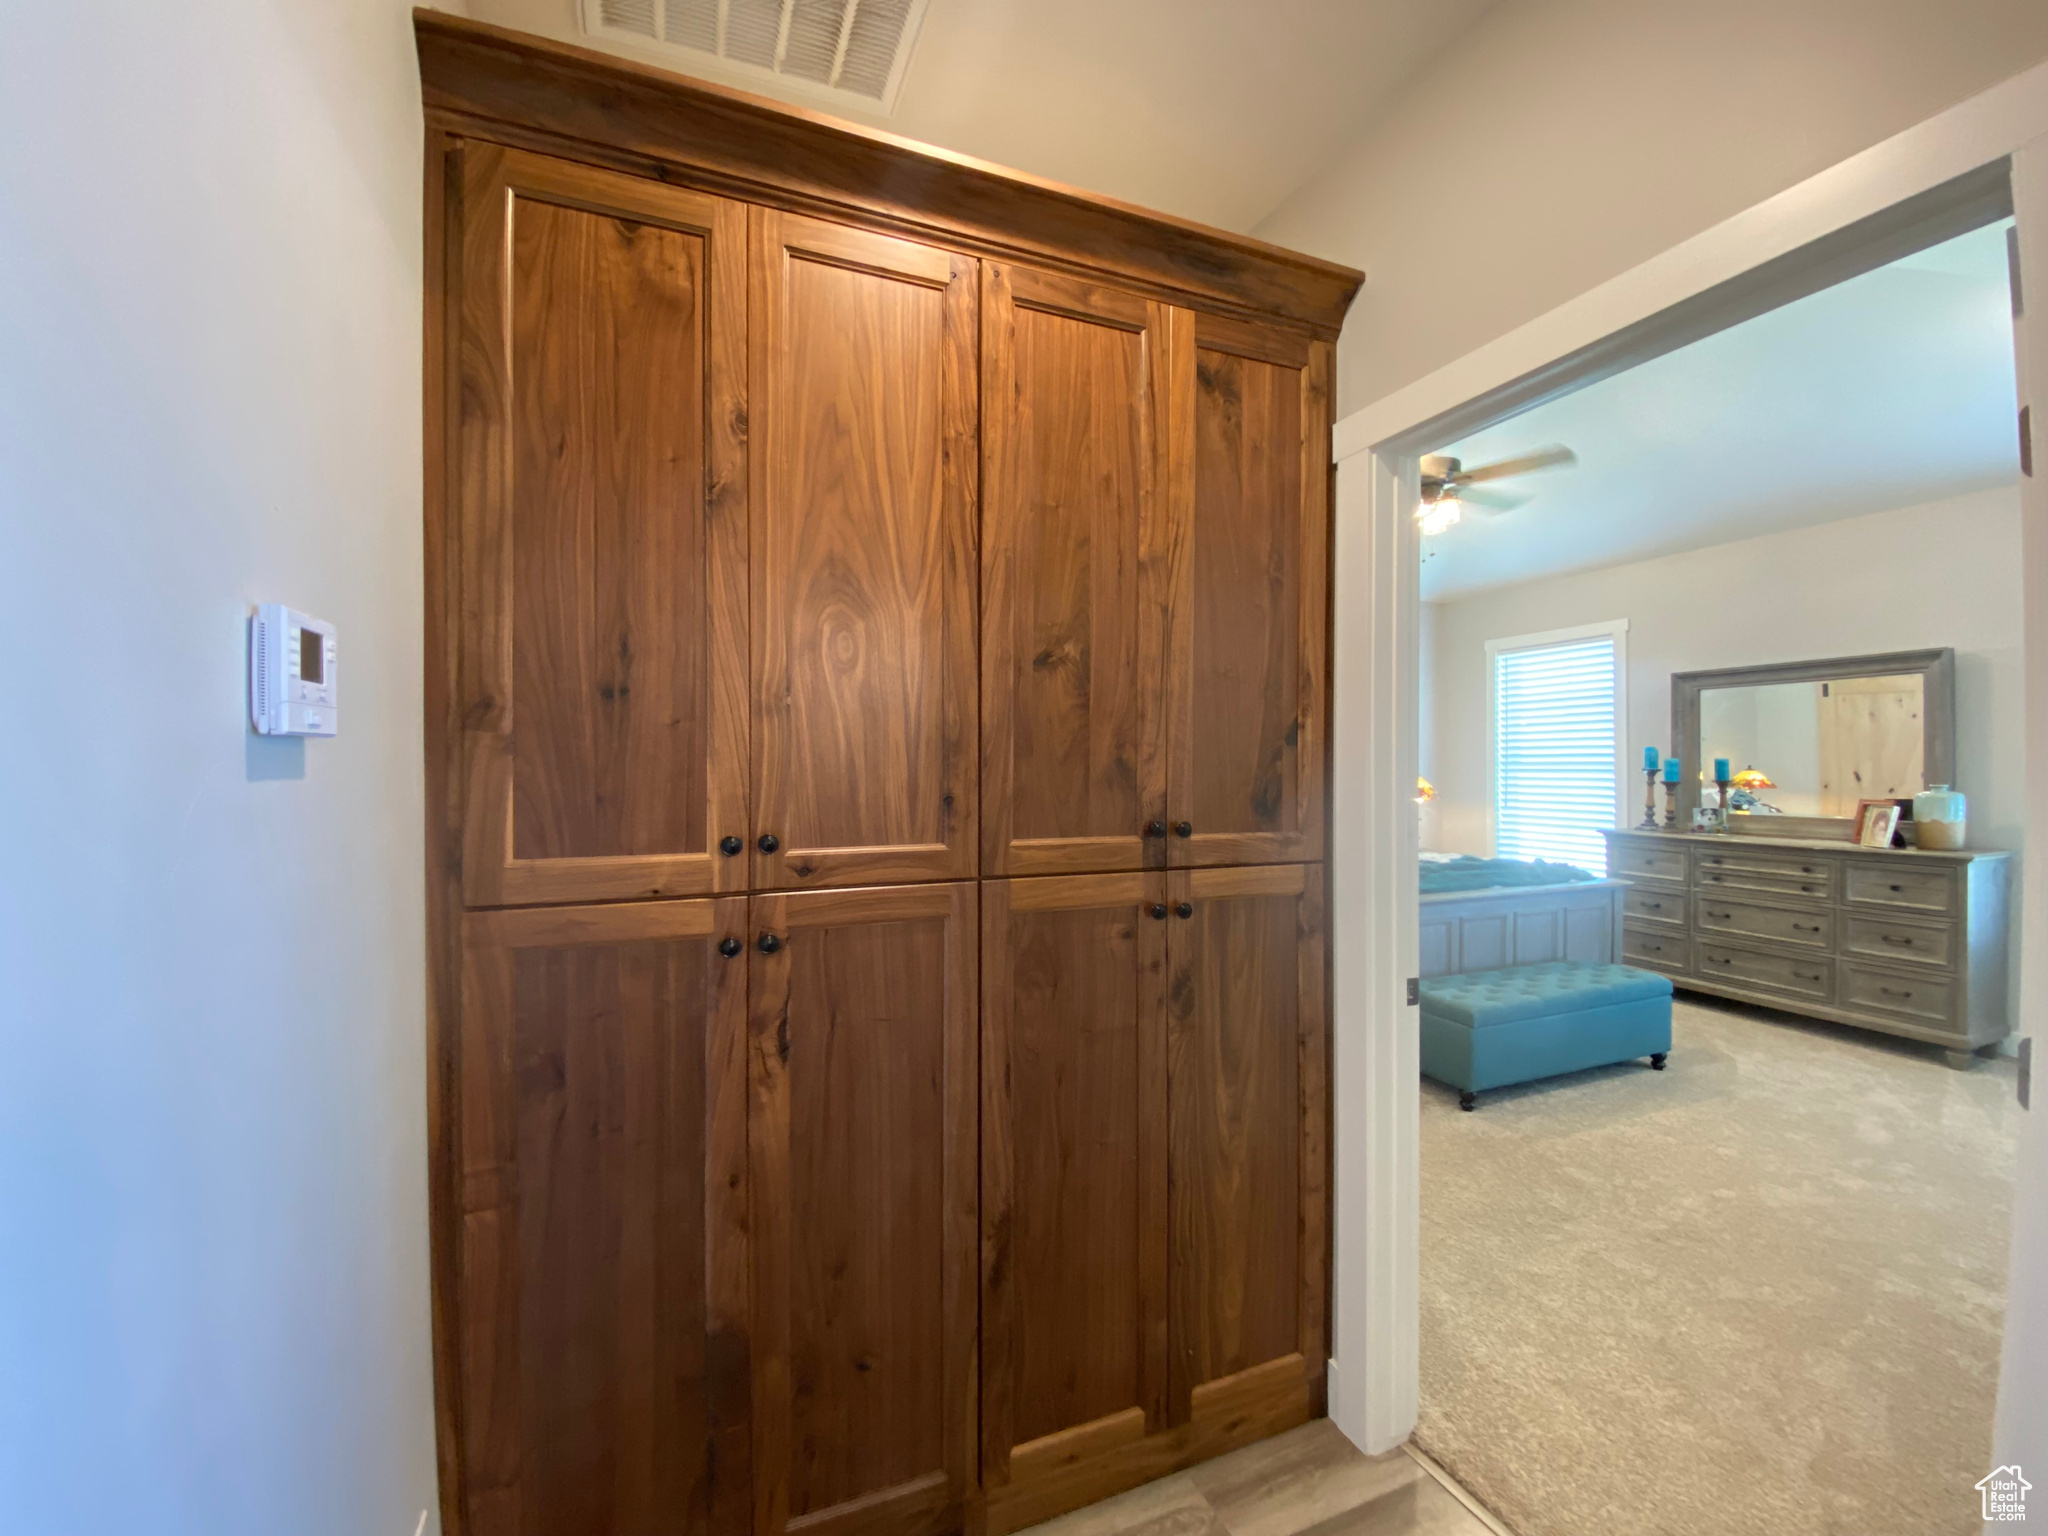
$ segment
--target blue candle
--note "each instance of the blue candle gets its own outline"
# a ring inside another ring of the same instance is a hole
[[[1731,779],[1730,762],[1727,758],[1715,758],[1713,779],[1717,782],[1724,782]]]
[[[1666,758],[1664,764],[1663,776],[1665,783],[1676,784],[1680,781],[1680,761],[1676,758]]]
[[[1644,747],[1644,772],[1653,773],[1657,771],[1660,765],[1661,755],[1660,749],[1653,746]]]

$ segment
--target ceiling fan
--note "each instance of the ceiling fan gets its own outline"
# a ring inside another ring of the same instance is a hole
[[[1577,454],[1562,445],[1551,445],[1531,453],[1466,470],[1455,457],[1435,455],[1421,459],[1421,504],[1417,510],[1417,520],[1424,537],[1438,535],[1458,523],[1465,507],[1495,515],[1511,511],[1532,499],[1527,495],[1473,488],[1484,483],[1555,467],[1576,464]]]

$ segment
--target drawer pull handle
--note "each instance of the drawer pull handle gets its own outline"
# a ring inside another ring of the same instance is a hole
[[[1888,934],[1880,935],[1882,942],[1903,947],[1912,947],[1914,942],[1911,938]]]
[[[1821,974],[1810,974],[1802,972],[1794,972],[1795,976],[1799,979],[1808,982],[1817,983],[1821,982],[1822,978]]]
[[[1817,925],[1809,925],[1797,923],[1793,923],[1792,926],[1795,931],[1805,932],[1818,934],[1822,931],[1821,927]]]
[[[1880,991],[1883,995],[1910,999],[1914,995],[1910,990],[1900,991],[1881,986]]]
[[[1894,893],[1902,893],[1904,888],[1899,884],[1892,884],[1887,888]]]

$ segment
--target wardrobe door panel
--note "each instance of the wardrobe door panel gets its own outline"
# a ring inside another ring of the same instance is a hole
[[[1182,312],[1176,315],[1177,426],[1174,497],[1178,522],[1172,645],[1173,743],[1169,807],[1174,829],[1170,857],[1175,864],[1249,863],[1320,858],[1323,834],[1322,764],[1327,615],[1330,348],[1282,329]]]
[[[984,874],[1034,874],[1137,868],[1165,863],[1164,662],[1167,530],[1157,490],[1159,446],[1165,437],[1167,306],[1077,280],[991,262],[984,264],[983,326],[984,432],[983,632],[982,663]]]
[[[749,1524],[744,961],[725,958],[717,943],[744,932],[744,898],[472,913],[465,918],[460,1053],[458,1314],[465,1508],[470,1536],[639,1536],[648,1531],[742,1534]]]
[[[1172,875],[1177,911],[1188,911],[1171,933],[1169,1139],[1173,1184],[1171,1254],[1174,1412],[1191,1412],[1206,1387],[1265,1368],[1319,1381],[1326,1350],[1324,1335],[1326,1244],[1325,1059],[1321,865],[1293,865],[1192,871]]]
[[[975,986],[974,885],[965,882],[754,897],[752,914],[750,1151],[754,1216],[756,1532],[772,1536],[800,1523],[806,1531],[935,1533],[957,1528],[971,1483],[974,1440]]]
[[[982,1133],[981,1137],[983,1477],[992,1487],[1009,1481],[1012,1449],[1063,1431],[1124,1416],[1157,1429],[1165,1421],[1166,1375],[1165,875],[1130,873],[986,882],[983,891]]]
[[[975,532],[977,471],[976,261],[950,252],[765,209],[754,209],[754,593],[757,886],[772,888],[971,876],[976,854]]]
[[[460,287],[458,525],[464,599],[459,660],[466,752],[464,895],[473,906],[712,892],[744,886],[744,861],[717,852],[722,837],[745,838],[746,622],[744,437],[745,211],[735,203],[532,155],[475,144],[465,148]]]

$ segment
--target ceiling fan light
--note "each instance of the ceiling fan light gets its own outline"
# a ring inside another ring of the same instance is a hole
[[[1461,509],[1456,498],[1449,495],[1442,495],[1433,500],[1426,500],[1417,508],[1416,517],[1421,534],[1425,537],[1432,537],[1443,533],[1460,521]]]

